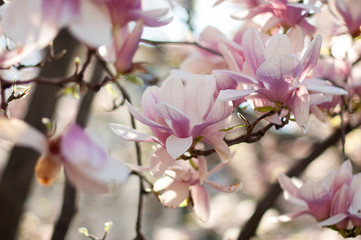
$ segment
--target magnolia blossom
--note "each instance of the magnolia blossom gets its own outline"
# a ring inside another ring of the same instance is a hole
[[[321,99],[328,100],[325,98],[320,98],[320,95],[327,94],[342,95],[348,93],[344,90],[330,85],[324,84],[327,82],[317,79],[313,79],[307,78],[309,72],[317,63],[319,53],[321,44],[321,38],[319,35],[315,37],[301,58],[297,53],[293,52],[291,43],[287,35],[277,34],[271,37],[265,45],[257,31],[251,28],[246,31],[243,36],[242,42],[243,52],[248,69],[242,71],[248,74],[226,71],[217,71],[218,74],[222,74],[230,76],[242,84],[247,84],[248,88],[241,90],[225,90],[220,92],[220,99],[227,101],[234,100],[246,97],[251,100],[255,107],[264,107],[268,106],[275,107],[285,106],[291,110],[298,125],[306,132],[310,106],[315,98],[318,105]],[[277,124],[280,123],[279,117],[268,118]]]
[[[144,25],[152,27],[156,27],[168,24],[173,19],[165,17],[169,9],[142,10],[141,4],[141,0],[117,0],[95,1],[99,6],[103,7],[105,6],[106,11],[110,18],[112,25],[112,29],[113,39],[112,43],[106,45],[99,49],[100,54],[108,61],[113,61],[117,71],[123,73],[131,70],[132,64],[132,59],[138,47],[143,29]],[[135,26],[130,32],[130,27],[127,25],[132,21],[137,21]]]
[[[59,137],[49,139],[37,130],[21,120],[13,119],[0,118],[0,138],[4,139],[19,145],[31,148],[41,153],[41,155],[35,167],[35,172],[38,182],[45,185],[50,185],[60,172],[61,166],[64,166],[65,173],[70,182],[78,188],[91,193],[105,193],[109,192],[109,183],[114,182],[124,182],[128,177],[128,171],[124,164],[111,158],[106,151],[91,140],[84,132],[82,128],[75,124],[71,124]]]
[[[336,9],[341,16],[350,34],[354,37],[356,37],[360,35],[361,31],[361,10],[359,4],[361,3],[357,0],[335,0]]]
[[[302,214],[310,214],[318,221],[320,226],[328,226],[338,230],[352,230],[354,225],[356,227],[361,227],[361,191],[359,187],[361,183],[361,174],[352,175],[352,169],[351,162],[348,160],[343,163],[339,170],[336,171],[329,174],[319,182],[308,181],[299,187],[294,184],[291,179],[284,174],[279,174],[279,183],[284,190],[286,199],[301,206],[303,210],[293,213],[287,215],[287,217],[293,218]]]
[[[214,98],[216,87],[216,80],[210,75],[195,75],[193,79],[189,79],[184,85],[177,75],[171,74],[163,83],[161,87],[152,86],[147,88],[142,97],[142,104],[143,114],[137,111],[133,106],[128,103],[129,110],[134,117],[142,123],[150,127],[153,132],[155,137],[137,131],[126,126],[112,123],[110,126],[116,133],[124,139],[132,141],[155,142],[160,144],[152,158],[155,166],[160,162],[165,164],[159,174],[162,174],[167,167],[176,159],[184,153],[197,141],[202,141],[212,145],[222,160],[227,161],[230,157],[230,151],[228,146],[223,140],[225,133],[219,130],[226,128],[226,119],[232,114],[232,106],[228,103]]]
[[[196,159],[193,158],[187,161],[181,160],[176,161],[166,172],[166,176],[157,180],[154,184],[153,190],[157,192],[162,192],[159,197],[163,205],[165,206],[174,208],[179,206],[185,199],[189,199],[189,191],[192,201],[194,211],[198,218],[204,222],[208,221],[210,213],[210,201],[208,192],[203,183],[207,183],[215,189],[224,192],[236,192],[239,188],[239,184],[235,184],[230,186],[222,186],[208,179],[212,174],[224,167],[225,163],[221,163],[208,172],[206,159],[202,156],[200,156]]]
[[[246,20],[251,19],[259,15],[263,15],[263,32],[272,31],[272,28],[276,27],[277,29],[282,27],[282,28],[287,30],[295,26],[299,26],[308,34],[314,33],[315,28],[306,20],[310,12],[318,11],[318,8],[313,5],[309,4],[299,3],[292,3],[287,0],[267,0],[262,3],[253,1],[248,8],[233,15],[233,17],[237,19]]]
[[[54,39],[61,28],[67,27],[72,34],[81,41],[91,47],[97,47],[104,44],[108,44],[112,38],[110,21],[108,16],[103,13],[91,0],[14,0],[6,2],[3,7],[3,11],[1,21],[1,25],[7,36],[21,46],[29,45],[33,45],[37,48],[41,48],[47,45]]]

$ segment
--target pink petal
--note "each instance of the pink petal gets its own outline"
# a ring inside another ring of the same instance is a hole
[[[252,89],[235,90],[231,89],[228,90],[221,90],[219,94],[218,99],[221,101],[232,101],[240,99],[245,97],[249,95],[254,92],[256,91]]]
[[[158,148],[153,154],[150,160],[150,173],[157,178],[160,178],[169,167],[175,162],[173,158],[170,155],[165,148],[161,147],[163,148]]]
[[[170,105],[166,103],[160,103],[156,106],[157,112],[158,114],[165,119],[165,120],[171,127],[174,133],[179,137],[185,137],[189,136],[190,132],[190,119],[182,112],[171,105]]]
[[[344,162],[336,173],[333,183],[331,187],[331,191],[332,193],[336,193],[343,185],[349,185],[351,182],[353,176],[352,171],[352,166],[350,160],[348,160]]]
[[[139,11],[134,11],[130,14],[132,14],[132,18],[137,19],[142,18],[140,19],[144,20],[144,24],[151,27],[157,27],[161,26],[166,25],[172,21],[174,17],[169,17],[167,18],[166,16],[170,9],[166,8],[161,8],[163,9],[157,9],[149,10],[143,11],[145,10]]]
[[[317,225],[321,227],[327,226],[331,226],[336,224],[340,222],[345,219],[348,215],[343,213],[339,214],[338,214],[331,217],[323,221],[318,223]]]
[[[304,34],[305,36],[304,30],[299,26],[297,25],[293,27],[292,28],[287,34],[292,46],[292,52],[301,52],[304,48]]]
[[[304,86],[300,86],[295,92],[295,97],[293,105],[293,113],[296,121],[299,126],[300,126],[304,133],[307,131],[308,120],[309,116],[309,107],[310,109],[309,102],[309,95],[307,90]]]
[[[78,188],[87,192],[91,193],[100,194],[109,192],[109,187],[110,183],[122,183],[126,181],[129,175],[129,172],[126,166],[120,162],[113,159],[108,159],[105,165],[100,168],[94,168],[83,164],[79,165],[75,165],[71,163],[65,163],[64,166],[66,175],[73,184]]]
[[[259,67],[265,60],[265,54],[264,45],[258,33],[255,29],[251,28],[247,30],[246,31],[243,36],[242,43],[245,59],[251,70],[254,75],[256,75],[256,72]]]
[[[322,42],[322,38],[320,35],[316,35],[316,36],[310,44],[303,56],[301,60],[303,69],[302,70],[302,74],[300,77],[301,81],[302,80],[306,77],[310,70],[316,66],[320,52],[320,50]]]
[[[211,144],[214,148],[220,159],[224,162],[228,162],[231,158],[231,152],[229,147],[225,141],[224,142],[223,137],[221,137],[214,135],[205,135],[202,140],[207,143]]]
[[[201,185],[207,176],[207,161],[205,157],[203,156],[198,156],[198,164],[199,180]]]
[[[256,80],[252,77],[246,74],[241,73],[239,72],[235,72],[227,70],[213,70],[213,76],[217,79],[222,79],[222,75],[230,77],[236,81],[240,83],[249,84],[258,84],[258,81]]]
[[[160,98],[160,102],[163,102],[173,106],[178,109],[180,110],[184,110],[185,108],[184,103],[185,105],[185,90],[180,78],[177,75],[171,74],[163,83],[161,87]]]
[[[210,106],[214,103],[214,96],[216,89],[216,81],[214,77],[209,75],[195,75],[185,84],[185,97],[186,105],[185,112],[189,117],[191,121],[191,125],[197,124],[203,121],[205,116],[209,110]]]
[[[157,117],[157,114],[155,109],[157,104],[159,103],[160,90],[159,87],[154,86],[150,86],[152,87],[149,87],[144,91],[141,102],[142,104],[142,109],[145,116],[150,119],[154,121],[156,121]]]
[[[13,40],[17,43],[22,45],[31,44],[35,44],[39,49],[49,44],[55,37],[59,30],[58,26],[48,22],[45,22],[42,17],[41,6],[41,1],[39,0],[27,1],[29,0],[18,0],[16,1],[12,1],[6,4],[6,8],[4,10],[1,21],[1,26],[8,37]]]
[[[115,68],[120,72],[125,72],[131,69],[132,64],[132,60],[138,47],[143,30],[143,21],[139,20],[136,25],[132,31],[127,37],[122,45],[120,49],[117,49],[115,65]],[[128,26],[124,26],[127,27],[128,29]],[[117,39],[114,40],[117,41]],[[119,28],[118,31],[120,30]]]
[[[130,113],[139,121],[144,124],[151,127],[160,128],[165,130],[167,131],[171,130],[169,128],[158,123],[146,117],[142,114],[137,111],[127,100],[126,103]]]
[[[306,201],[307,203],[318,202],[328,201],[331,197],[331,193],[323,186],[318,183],[311,181],[306,181],[298,190],[298,196],[302,199]]]
[[[193,143],[193,139],[192,136],[190,136],[186,138],[180,138],[174,135],[171,135],[167,138],[166,143],[166,147],[168,152],[173,159],[177,159],[180,156],[187,151],[192,144]]]
[[[288,55],[292,54],[292,47],[290,41],[286,35],[280,34],[274,34],[269,40],[265,50],[265,55],[266,59],[269,59],[274,56],[278,54],[283,54]]]
[[[174,208],[178,207],[182,202],[182,201],[188,197],[189,191],[189,185],[190,184],[179,181],[174,181],[170,186],[166,188],[165,192],[160,196],[161,201],[164,206]]]
[[[167,176],[157,179],[153,186],[153,190],[157,192],[161,191],[169,187],[174,181],[174,179],[170,177]]]
[[[204,186],[200,185],[196,185],[192,186],[191,194],[194,205],[194,211],[197,216],[201,221],[206,222],[208,221],[210,214],[210,201],[208,192]]]
[[[81,7],[81,12],[78,17],[69,24],[68,27],[71,33],[78,39],[89,46],[94,48],[98,47],[102,45],[110,45],[112,42],[112,28],[110,20],[108,16],[97,6],[91,1],[82,0]]]
[[[11,142],[17,145],[28,147],[32,148],[40,153],[46,153],[48,150],[48,143],[46,137],[40,132],[36,129],[29,125],[25,122],[19,119],[8,119],[4,117],[0,117],[0,138]]]
[[[338,95],[345,95],[349,94],[343,89],[338,87],[332,86],[327,84],[327,82],[325,81],[323,80],[325,82],[326,82],[326,84],[324,84],[321,82],[322,80],[316,81],[308,81],[308,78],[301,83],[307,88],[307,90],[316,92],[329,94]]]
[[[119,136],[128,141],[145,142],[158,142],[158,140],[152,136],[135,130],[134,129],[127,126],[114,123],[110,123],[109,125],[112,130]]]
[[[296,197],[298,196],[298,189],[289,177],[283,173],[279,173],[278,178],[279,183],[283,190],[286,191],[292,195]]]
[[[283,84],[287,82],[291,82],[291,81],[299,76],[302,70],[302,66],[299,59],[291,55],[278,54],[274,56],[266,61],[258,68],[256,76],[257,76],[257,79],[268,83],[276,87]]]

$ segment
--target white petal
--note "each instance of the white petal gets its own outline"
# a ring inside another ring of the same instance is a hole
[[[0,138],[11,142],[17,145],[19,145],[32,148],[32,149],[36,150],[40,153],[45,153],[48,149],[48,143],[46,137],[40,132],[36,129],[29,125],[25,122],[21,120],[13,118],[14,119],[8,119],[4,117],[0,117]]]
[[[110,20],[107,15],[92,3],[91,1],[83,0],[81,6],[81,12],[79,16],[74,20],[70,23],[68,27],[72,34],[76,36],[78,39],[91,47],[98,47],[102,45],[110,45],[112,41],[112,28]]]
[[[158,142],[156,138],[152,136],[138,131],[134,129],[124,125],[114,123],[110,123],[109,125],[112,130],[118,135],[124,139],[128,141],[150,142]]]

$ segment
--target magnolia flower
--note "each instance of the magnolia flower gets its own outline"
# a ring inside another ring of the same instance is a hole
[[[0,118],[0,138],[4,139],[19,145],[31,148],[39,152],[41,155],[35,167],[35,174],[38,182],[44,185],[48,185],[52,183],[59,173],[62,165],[63,166],[67,177],[72,184],[78,188],[91,193],[105,193],[109,192],[109,183],[114,182],[124,182],[128,177],[128,170],[122,163],[112,159],[105,150],[92,141],[77,124],[70,124],[61,136],[49,139],[37,130],[21,120],[13,119]]]
[[[113,62],[118,72],[124,73],[132,69],[132,59],[138,47],[143,29],[144,25],[152,27],[156,27],[168,24],[173,18],[166,18],[166,16],[168,9],[142,10],[141,4],[141,0],[107,0],[105,1],[95,1],[99,6],[104,7],[104,6],[112,24],[112,29],[113,39],[112,43],[102,46],[99,50],[99,52],[104,59],[108,61]],[[136,25],[131,32],[128,25],[132,21],[136,21]]]
[[[361,10],[359,6],[360,2],[357,0],[335,0],[336,10],[337,8],[338,13],[342,16],[344,23],[348,29],[349,33],[354,37],[356,37],[360,35],[361,31]]]
[[[231,15],[237,19],[246,20],[254,18],[254,17],[262,14],[265,16],[263,28],[264,32],[271,31],[273,27],[282,28],[286,30],[295,26],[299,26],[308,34],[312,34],[315,30],[313,26],[307,22],[307,18],[310,12],[318,11],[318,9],[315,5],[300,3],[292,3],[287,0],[267,0],[262,3],[255,2],[249,5],[248,9],[246,9],[238,13]],[[270,18],[268,14],[272,14]]]
[[[251,72],[248,74],[226,71],[217,71],[217,74],[223,74],[232,77],[240,83],[247,84],[250,88],[242,90],[227,90],[221,91],[219,97],[225,101],[235,100],[246,97],[253,101],[254,107],[265,107],[269,106],[274,107],[285,106],[291,110],[297,123],[305,132],[307,128],[310,105],[314,98],[320,99],[319,96],[325,94],[342,95],[348,93],[340,88],[325,84],[327,82],[317,79],[313,79],[307,78],[310,71],[317,63],[319,53],[321,45],[321,37],[317,35],[306,50],[302,57],[292,51],[292,45],[287,35],[277,34],[271,37],[266,45],[261,39],[257,31],[251,28],[246,31],[243,36],[242,43],[245,60],[249,70],[243,72]],[[279,125],[280,120],[276,115],[268,119]],[[312,95],[308,92],[312,91]],[[318,101],[317,104],[322,103]]]
[[[225,163],[221,163],[214,167],[211,171],[207,172],[207,164],[206,159],[202,156],[200,156],[196,159],[193,158],[188,161],[180,160],[176,161],[166,172],[166,176],[157,180],[154,184],[153,190],[157,192],[162,192],[159,196],[161,202],[164,206],[174,208],[179,206],[185,199],[189,199],[189,191],[192,201],[194,211],[198,218],[204,222],[208,221],[210,213],[210,201],[208,192],[203,183],[207,183],[215,189],[224,192],[234,192],[238,190],[240,185],[236,184],[229,186],[222,186],[208,179],[211,175],[225,166]]]
[[[193,79],[189,79],[184,86],[178,76],[171,74],[163,83],[161,87],[152,86],[147,88],[142,97],[142,104],[143,114],[137,111],[133,106],[128,103],[129,110],[134,117],[142,123],[150,127],[153,132],[155,137],[142,133],[128,127],[114,123],[110,125],[114,132],[126,140],[135,141],[140,141],[157,142],[166,150],[171,159],[176,159],[184,153],[198,140],[211,144],[219,155],[222,160],[227,161],[230,157],[230,151],[228,146],[224,141],[224,132],[218,130],[225,128],[225,120],[232,114],[232,106],[228,103],[213,98],[216,90],[216,80],[211,75],[199,75]]]
[[[303,207],[304,209],[300,211],[286,215],[289,218],[293,218],[303,214],[310,214],[319,222],[319,226],[328,226],[336,230],[343,231],[353,229],[353,226],[357,227],[361,227],[361,191],[359,187],[361,183],[361,174],[352,175],[352,168],[350,160],[344,162],[338,170],[329,174],[319,182],[308,181],[301,186],[297,187],[288,176],[281,173],[278,178],[281,186],[284,190],[286,199]],[[353,225],[350,229],[350,224]]]
[[[111,42],[111,25],[108,16],[90,0],[12,0],[3,5],[3,12],[1,20],[1,25],[7,36],[21,46],[28,45],[34,45],[39,49],[49,44],[54,39],[61,28],[67,27],[74,36],[81,41],[91,47],[97,47]]]

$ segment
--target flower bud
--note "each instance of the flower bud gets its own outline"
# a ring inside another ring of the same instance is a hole
[[[43,185],[50,185],[58,175],[61,167],[61,163],[58,160],[56,156],[49,154],[48,155],[42,156],[40,158],[37,163],[35,167],[35,173],[38,183],[42,184]]]

